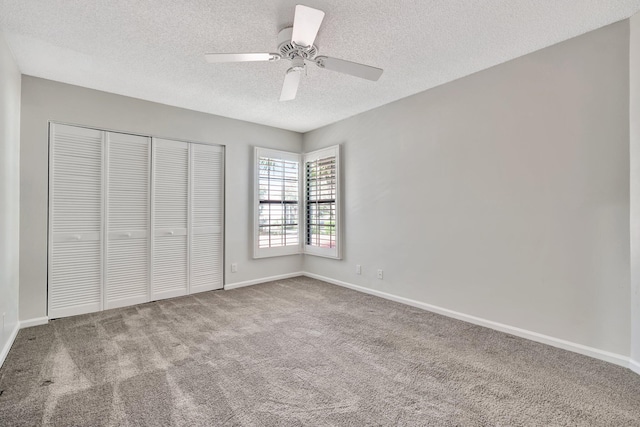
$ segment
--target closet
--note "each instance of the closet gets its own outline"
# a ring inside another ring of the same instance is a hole
[[[224,147],[220,146],[154,138],[53,123],[50,126],[48,312],[49,319],[119,307],[215,289],[223,288]]]

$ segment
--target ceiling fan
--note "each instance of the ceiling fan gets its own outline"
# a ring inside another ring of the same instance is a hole
[[[278,47],[279,53],[211,53],[205,54],[205,59],[211,63],[241,62],[256,61],[277,61],[284,58],[291,62],[291,66],[286,73],[279,101],[285,101],[295,99],[302,73],[306,65],[306,61],[314,62],[318,67],[339,72],[374,81],[378,80],[383,73],[382,69],[345,60],[323,56],[317,56],[318,50],[314,43],[320,26],[325,15],[323,11],[302,5],[296,5],[293,27],[282,29],[278,35]]]

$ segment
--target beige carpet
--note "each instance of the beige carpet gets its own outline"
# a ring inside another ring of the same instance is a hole
[[[0,373],[0,426],[171,426],[325,426],[373,426],[377,425],[428,426],[588,426],[640,426],[640,376],[618,366],[306,278],[296,278],[229,291],[218,291],[53,321],[48,325],[21,330]]]

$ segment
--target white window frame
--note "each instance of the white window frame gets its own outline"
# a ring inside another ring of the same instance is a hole
[[[303,218],[303,251],[305,254],[337,259],[341,259],[342,255],[342,231],[341,186],[340,145],[336,145],[304,154],[303,153],[300,169],[303,176],[301,180],[303,188],[301,195],[303,199],[303,208],[302,212]],[[336,184],[335,195],[335,239],[336,245],[332,248],[323,248],[307,244],[307,231],[308,227],[307,218],[306,170],[308,162],[312,162],[326,157],[335,157],[335,180]]]
[[[253,208],[254,222],[253,233],[254,237],[253,252],[253,258],[262,258],[302,254],[337,259],[342,259],[342,243],[343,239],[342,228],[342,205],[341,196],[342,186],[341,177],[340,146],[336,145],[304,154],[258,147],[254,147],[254,172],[253,189],[254,203]],[[260,156],[289,161],[297,161],[298,168],[298,245],[294,245],[279,247],[259,248],[259,162]],[[306,162],[332,156],[336,157],[336,205],[335,232],[336,244],[334,248],[321,248],[306,244],[307,219],[306,192]]]
[[[255,147],[254,152],[254,186],[253,190],[254,196],[254,204],[253,208],[254,214],[254,258],[261,258],[281,256],[292,255],[301,253],[302,244],[302,231],[301,216],[302,204],[301,195],[300,154],[277,150]],[[298,244],[278,247],[259,248],[259,230],[260,226],[259,219],[259,207],[260,203],[259,196],[259,158],[266,157],[280,160],[298,162]]]

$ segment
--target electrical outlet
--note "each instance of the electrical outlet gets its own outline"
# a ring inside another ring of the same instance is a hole
[[[356,265],[356,273],[357,275],[361,275],[361,265]]]
[[[377,272],[377,278],[381,280],[383,279],[383,271],[382,269],[378,269]]]
[[[231,266],[231,271],[232,273],[236,273],[238,270],[238,268],[237,263],[232,263]]]

